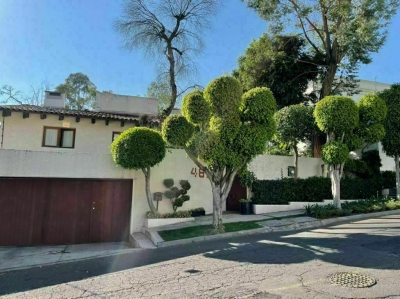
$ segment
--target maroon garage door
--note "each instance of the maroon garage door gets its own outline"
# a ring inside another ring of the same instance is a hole
[[[127,241],[129,236],[132,192],[132,180],[97,180],[75,179],[19,178],[0,178],[0,246],[74,244],[96,242],[112,242]]]

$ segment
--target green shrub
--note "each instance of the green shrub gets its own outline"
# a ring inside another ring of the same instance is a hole
[[[205,212],[205,209],[203,207],[199,207],[199,208],[192,209],[187,212]]]
[[[171,213],[159,214],[158,215],[153,213],[149,211],[149,212],[146,213],[146,218],[150,219],[154,219],[171,218],[187,218],[191,217],[191,212],[189,211],[179,211]]]
[[[171,201],[173,208],[173,209],[176,213],[177,208],[182,207],[183,203],[190,200],[190,196],[188,194],[187,196],[187,191],[191,189],[191,184],[186,180],[180,180],[179,183],[181,187],[181,189],[175,186],[173,186],[174,184],[174,180],[172,179],[165,179],[164,181],[164,185],[168,188],[170,188],[168,190],[164,192],[165,197],[167,197]]]
[[[395,171],[384,171],[380,174],[382,174],[382,189],[386,189],[395,188],[396,186],[396,175]]]
[[[159,133],[149,128],[144,128],[134,127],[123,132],[111,145],[111,151],[114,163],[126,169],[132,169],[137,170],[152,167],[158,164],[164,159],[166,152],[165,143]]]
[[[203,96],[203,92],[199,90],[194,90],[186,95],[183,100],[182,107],[182,115],[186,117],[189,122],[200,125],[209,121],[210,115],[210,108],[208,104],[205,100]]]
[[[278,180],[256,180],[253,184],[253,191],[254,195],[253,200],[253,204],[287,204],[290,202],[321,202],[325,199],[332,199],[331,186],[331,182],[330,178],[316,177],[311,177],[306,179],[300,179],[286,178]],[[341,179],[341,199],[361,199],[370,198],[380,193],[382,181],[380,177],[374,177],[369,179],[353,178],[346,178]]]
[[[350,202],[344,202],[342,205],[342,209],[337,209],[331,204],[322,206],[317,204],[309,205],[305,206],[304,209],[307,216],[314,217],[319,219],[323,219],[332,217],[336,217],[347,216],[353,214],[361,214],[374,212],[378,212],[388,210],[400,209],[400,201],[391,199],[381,198],[374,198],[370,199]]]
[[[193,124],[188,122],[184,116],[178,115],[172,115],[167,118],[164,122],[162,128],[162,135],[163,139],[172,145],[178,147],[183,147],[189,140],[192,136],[195,128]]]
[[[239,202],[242,203],[251,203],[252,201],[252,199],[248,199],[242,198],[244,199],[240,199]]]
[[[174,180],[171,178],[167,179],[164,179],[163,184],[164,182],[164,186],[167,188],[171,188],[174,184]]]

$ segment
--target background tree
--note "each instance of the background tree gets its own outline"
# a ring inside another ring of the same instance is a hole
[[[9,85],[4,85],[0,87],[0,104],[10,104],[29,105],[42,106],[44,102],[45,96],[45,91],[51,90],[52,86],[46,78],[38,86],[31,85],[31,89],[29,94],[25,94]]]
[[[182,109],[182,115],[174,115],[167,118],[162,127],[162,133],[164,140],[173,145],[184,148],[187,154],[206,175],[211,182],[213,198],[213,222],[214,232],[224,232],[222,221],[222,209],[232,185],[235,175],[255,156],[264,152],[267,141],[275,134],[275,123],[273,117],[276,107],[276,103],[271,91],[267,88],[254,88],[242,95],[242,88],[238,80],[229,76],[223,76],[214,80],[205,88],[204,92],[195,90],[184,97]]]
[[[166,80],[157,80],[159,81],[155,81],[151,82],[150,86],[147,88],[146,97],[149,97],[157,99],[158,103],[158,111],[160,115],[164,109],[170,104],[171,98],[171,89],[168,81]]]
[[[150,209],[153,214],[159,214],[153,203],[152,194],[150,188],[150,176],[151,174],[150,169],[161,162],[164,158],[166,154],[166,146],[159,132],[148,128],[139,127],[135,127],[125,131],[117,138],[114,141],[111,145],[111,152],[115,164],[126,169],[141,170],[145,176],[145,187],[148,204]]]
[[[377,53],[384,44],[387,37],[387,26],[399,7],[400,0],[382,0],[378,1],[364,0],[354,1],[344,0],[279,0],[275,1],[263,0],[241,0],[247,2],[247,6],[257,11],[260,16],[269,22],[269,30],[275,34],[281,32],[286,28],[293,28],[304,37],[311,51],[320,57],[320,74],[321,86],[319,94],[319,100],[329,95],[340,94],[340,89],[347,89],[347,95],[351,95],[351,90],[356,86],[353,79],[360,64],[368,64],[372,61],[371,53]],[[321,147],[324,142],[323,138],[319,137],[314,139],[314,157],[321,157]],[[335,80],[335,76],[341,72],[340,80]]]
[[[210,20],[217,10],[219,0],[162,0],[158,1],[126,0],[124,6],[122,16],[116,21],[115,26],[116,30],[124,37],[124,44],[127,49],[143,48],[152,60],[157,56],[160,61],[160,72],[169,76],[170,95],[171,95],[169,104],[163,111],[164,118],[172,112],[179,94],[177,81],[184,79],[194,68],[192,61],[193,56],[199,54],[204,48],[203,38],[204,30],[210,26]],[[167,64],[163,63],[167,60]]]
[[[94,108],[96,93],[96,87],[90,80],[88,76],[82,73],[74,73],[70,74],[63,84],[61,84],[56,87],[56,91],[59,92],[66,93],[66,108],[72,110],[77,110],[90,109]]]
[[[355,150],[360,148],[366,143],[374,143],[379,141],[384,137],[385,131],[381,122],[385,119],[387,111],[385,103],[375,94],[365,95],[357,104],[349,97],[337,96],[328,96],[317,103],[314,111],[314,115],[318,126],[321,131],[327,134],[327,143],[323,146],[322,153],[322,159],[330,168],[330,173],[332,185],[332,194],[335,206],[341,208],[340,197],[340,181],[343,175],[343,168],[351,150]]]
[[[386,133],[385,137],[382,140],[383,151],[389,156],[394,158],[395,164],[396,179],[396,183],[397,199],[400,199],[400,173],[399,169],[400,167],[399,163],[400,151],[400,83],[396,84],[393,84],[390,88],[379,93],[379,95],[385,102],[388,108],[388,113],[386,118],[384,122],[383,122]]]
[[[276,140],[281,143],[294,150],[294,163],[295,169],[294,178],[298,179],[298,158],[299,156],[298,143],[309,141],[315,131],[315,121],[313,115],[313,108],[302,104],[298,104],[285,107],[275,113],[275,118],[277,129]]]
[[[240,57],[238,61],[238,69],[233,71],[233,75],[242,83],[244,90],[248,90],[255,87],[266,87],[270,88],[278,104],[278,108],[282,108],[289,105],[316,100],[316,95],[313,93],[306,93],[310,81],[316,80],[319,70],[318,66],[313,63],[314,57],[306,53],[305,43],[304,40],[296,36],[277,36],[272,38],[265,34],[257,40],[253,41],[247,49],[245,54]]]

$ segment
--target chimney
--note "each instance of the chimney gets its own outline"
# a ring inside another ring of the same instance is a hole
[[[65,107],[66,98],[66,94],[64,93],[48,91],[45,91],[45,94],[44,107],[49,107],[53,108],[64,109]]]

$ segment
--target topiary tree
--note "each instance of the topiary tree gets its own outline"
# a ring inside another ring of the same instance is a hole
[[[164,122],[162,128],[163,139],[175,146],[185,149],[186,153],[205,174],[211,183],[213,199],[213,222],[214,232],[224,232],[222,221],[222,209],[232,185],[235,175],[255,156],[263,153],[267,142],[275,134],[275,123],[273,117],[276,107],[276,103],[271,91],[267,88],[255,88],[243,94],[239,81],[229,76],[222,76],[212,81],[206,88],[203,94],[197,90],[190,93],[183,100],[182,116],[170,116]]]
[[[298,179],[298,161],[299,153],[297,145],[301,142],[311,141],[311,137],[315,131],[315,121],[313,115],[313,108],[302,104],[298,104],[285,107],[276,112],[274,117],[276,122],[277,128],[276,140],[287,147],[292,148],[294,152],[294,163],[295,169],[294,178]]]
[[[383,137],[385,132],[381,123],[386,118],[387,109],[383,100],[373,93],[365,96],[356,104],[350,97],[336,96],[328,96],[316,104],[314,115],[318,126],[321,131],[327,134],[327,142],[323,147],[322,154],[322,158],[325,163],[329,165],[332,185],[332,194],[335,206],[340,208],[340,180],[343,175],[343,168],[350,151],[361,148],[366,143],[374,143],[380,141]]]
[[[111,152],[115,164],[126,169],[142,170],[145,176],[145,187],[148,204],[152,213],[159,214],[153,203],[150,188],[150,168],[160,163],[164,159],[166,152],[166,145],[160,133],[152,129],[140,127],[134,127],[124,132],[117,138],[114,141],[111,145]]]
[[[382,140],[383,151],[389,156],[394,158],[395,163],[396,181],[397,199],[400,199],[400,173],[399,169],[400,167],[399,163],[400,153],[400,83],[391,85],[390,89],[380,92],[379,95],[384,101],[388,108],[388,112],[387,117],[383,123],[386,133],[385,137]]]
[[[165,187],[169,189],[163,194],[171,201],[173,208],[174,212],[176,212],[178,207],[182,207],[182,206],[186,201],[190,200],[190,196],[188,194],[187,196],[187,191],[191,189],[191,184],[186,180],[180,180],[179,183],[182,189],[178,189],[180,188],[174,186],[175,183],[173,179],[165,179],[163,182]]]

